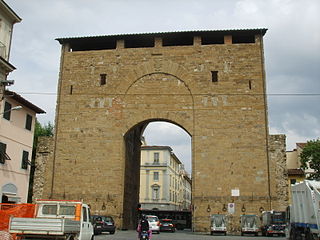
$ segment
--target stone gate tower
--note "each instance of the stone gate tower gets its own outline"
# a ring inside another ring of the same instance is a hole
[[[230,213],[232,223],[238,223],[240,215],[244,213],[257,214],[262,210],[271,209],[277,200],[274,187],[270,183],[270,169],[267,151],[268,141],[268,131],[263,46],[263,39],[266,29],[246,30],[198,31],[117,35],[90,37],[64,38],[57,39],[62,46],[61,63],[58,92],[55,141],[53,159],[45,173],[46,182],[42,197],[73,199],[82,199],[90,204],[93,212],[114,215],[119,228],[133,228],[136,220],[136,207],[139,197],[139,176],[141,136],[147,124],[153,121],[165,121],[173,123],[185,129],[192,138],[192,167],[193,227],[195,231],[207,231],[209,227],[209,216],[214,213]]]

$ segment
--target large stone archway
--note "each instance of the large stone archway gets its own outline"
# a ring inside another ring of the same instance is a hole
[[[245,213],[258,214],[261,209],[271,209],[277,201],[275,187],[270,185],[270,165],[268,155],[268,135],[262,38],[266,29],[255,30],[188,32],[179,34],[174,33],[108,36],[98,37],[57,39],[62,44],[61,65],[58,92],[55,144],[53,158],[45,174],[46,180],[42,197],[74,199],[82,199],[90,204],[94,213],[109,214],[115,217],[118,227],[123,228],[134,228],[135,206],[137,199],[137,190],[140,136],[146,124],[157,119],[172,122],[184,128],[192,137],[192,161],[193,227],[195,231],[208,231],[210,222],[209,215],[215,213],[227,213],[228,202],[236,206],[231,217],[231,228],[236,229],[239,222],[239,215]],[[240,194],[233,196],[232,191]]]

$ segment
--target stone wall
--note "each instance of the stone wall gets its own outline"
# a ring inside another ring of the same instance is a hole
[[[52,171],[52,165],[54,146],[54,137],[45,137],[43,136],[38,138],[38,144],[36,152],[35,163],[35,168],[33,188],[33,202],[37,199],[42,199],[45,197],[43,193],[44,185],[45,185],[50,188],[51,183],[49,182],[51,181],[46,181],[46,179],[50,179]]]
[[[288,176],[286,164],[286,135],[269,135],[269,145],[270,167],[270,176],[271,180],[270,183],[272,191],[272,198],[278,201],[273,201],[271,208],[278,211],[285,211],[288,205],[288,201],[289,197],[288,192],[289,187],[288,184]]]

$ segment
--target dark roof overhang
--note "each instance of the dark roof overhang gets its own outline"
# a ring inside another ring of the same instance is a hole
[[[22,19],[2,0],[0,0],[0,4],[2,8],[3,9],[4,9],[6,14],[10,17],[13,23],[21,22]]]
[[[16,69],[16,68],[3,58],[0,55],[0,68],[3,69],[4,69],[4,70],[7,74],[11,72]]]
[[[42,114],[46,113],[45,111],[35,105],[24,98],[20,95],[14,92],[7,90],[6,90],[4,95],[5,95],[6,98],[11,98],[19,103],[32,110],[38,114]]]
[[[171,152],[172,150],[173,149],[169,146],[141,146],[141,149],[144,150],[167,150]]]

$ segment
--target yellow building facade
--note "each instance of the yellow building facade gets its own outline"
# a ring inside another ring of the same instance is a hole
[[[184,169],[183,165],[176,155],[173,152],[171,147],[167,146],[141,146],[140,187],[140,201],[142,209],[157,210],[178,210],[189,209],[191,202],[191,181]]]

